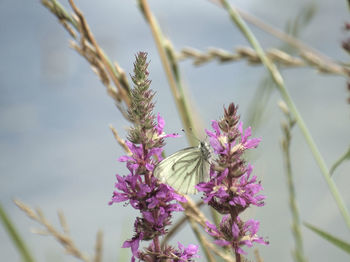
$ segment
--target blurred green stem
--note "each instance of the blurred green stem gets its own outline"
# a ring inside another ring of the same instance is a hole
[[[31,255],[24,242],[20,236],[12,223],[10,219],[7,215],[0,202],[0,218],[4,226],[12,240],[22,257],[23,261],[28,262],[34,262],[34,260]]]
[[[350,160],[350,146],[347,151],[334,163],[330,169],[330,173],[332,176],[335,170],[342,162],[346,160]]]
[[[324,177],[333,196],[344,219],[346,223],[349,230],[350,230],[350,217],[349,213],[339,192],[334,182],[330,177],[329,171],[322,156],[319,151],[315,143],[302,118],[288,92],[284,85],[283,79],[281,75],[274,64],[270,62],[268,58],[257,40],[249,28],[246,24],[242,19],[235,8],[230,5],[227,0],[220,0],[220,1],[229,14],[232,20],[237,26],[252,46],[256,51],[259,57],[270,73],[272,78],[275,82],[280,93],[284,101],[285,101],[296,120],[296,121],[304,136],[306,141],[309,146],[314,157]]]
[[[296,195],[293,177],[292,169],[290,152],[291,136],[291,131],[295,123],[290,115],[288,110],[285,105],[286,110],[283,110],[288,120],[288,123],[282,123],[282,129],[284,136],[281,142],[282,151],[285,164],[286,173],[288,190],[289,196],[289,206],[291,211],[292,217],[292,232],[294,237],[295,245],[295,249],[293,253],[294,255],[295,261],[300,262],[305,262],[307,261],[304,255],[302,235],[301,232],[301,225],[299,213],[297,204]]]
[[[191,133],[191,130],[194,126],[193,120],[191,116],[186,98],[184,95],[183,88],[180,81],[176,63],[176,60],[170,61],[166,51],[166,43],[165,39],[157,22],[150,10],[149,6],[146,0],[138,0],[140,8],[146,20],[149,24],[160,56],[169,84],[172,94],[175,100],[175,103],[180,114],[181,119],[185,129],[187,138],[190,144],[190,145],[194,146],[198,143]],[[174,68],[174,64],[176,65]],[[176,69],[177,71],[173,70]]]
[[[166,52],[168,58],[178,87],[179,92],[181,97],[185,97],[183,90],[183,88],[181,82],[180,72],[179,70],[177,61],[175,57],[175,53],[171,43],[169,40],[165,40],[164,43],[165,48]],[[211,215],[216,225],[219,226],[220,222],[220,217],[219,213],[215,211],[216,210],[211,207],[210,208]],[[189,109],[186,98],[183,101],[183,105],[186,109],[187,112]],[[198,141],[194,140],[194,143],[198,143]],[[193,129],[196,126],[192,126]],[[190,137],[193,139],[193,136]]]

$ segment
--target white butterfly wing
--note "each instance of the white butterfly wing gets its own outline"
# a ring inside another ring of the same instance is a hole
[[[210,165],[207,159],[203,155],[199,147],[190,147],[179,151],[168,157],[162,161],[155,167],[154,172],[154,176],[161,180],[160,181],[169,185],[177,191],[183,194],[193,194],[197,193],[197,189],[194,187],[199,183],[204,181],[208,181],[209,177],[209,171]]]

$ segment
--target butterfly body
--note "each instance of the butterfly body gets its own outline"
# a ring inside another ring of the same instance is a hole
[[[205,142],[201,142],[197,147],[191,147],[183,149],[171,155],[160,162],[154,169],[154,176],[158,178],[162,183],[166,183],[180,193],[185,194],[193,194],[197,193],[196,185],[201,182],[207,182],[209,179],[211,153],[208,144]]]

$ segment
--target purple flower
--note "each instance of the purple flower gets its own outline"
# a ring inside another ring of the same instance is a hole
[[[130,247],[133,254],[133,260],[141,256],[138,250],[140,241],[153,239],[166,233],[165,227],[169,225],[173,211],[183,211],[183,207],[177,202],[187,202],[184,197],[175,193],[173,189],[167,185],[158,183],[157,179],[151,175],[155,166],[161,159],[162,148],[146,148],[144,144],[137,145],[126,140],[126,144],[130,150],[132,156],[124,156],[119,158],[119,161],[125,162],[131,174],[124,176],[116,175],[117,181],[115,185],[116,190],[113,193],[112,199],[109,204],[124,202],[129,202],[133,208],[140,210],[142,217],[138,218],[134,224],[135,234],[132,239],[124,242],[123,247]],[[177,135],[163,135],[164,120],[158,115],[158,124],[155,128],[157,134],[162,135],[161,139],[166,136],[173,137]]]
[[[189,244],[187,248],[179,242],[178,243],[179,252],[175,254],[179,259],[180,257],[180,261],[192,261],[192,258],[200,257],[197,254],[198,250],[198,246],[197,245]]]
[[[139,247],[139,243],[142,239],[143,234],[141,233],[137,236],[135,236],[130,240],[125,241],[122,246],[123,248],[127,248],[130,247],[132,251],[133,257],[137,257],[137,252]]]
[[[154,104],[151,102],[155,92],[149,89],[150,81],[147,79],[148,75],[146,57],[146,53],[139,53],[134,64],[134,69],[135,75],[131,77],[134,83],[134,87],[131,91],[131,104],[128,110],[128,116],[130,121],[134,124],[129,130],[128,139],[125,143],[129,149],[131,154],[119,158],[119,162],[125,162],[130,173],[125,176],[116,175],[117,180],[110,205],[114,203],[124,202],[129,203],[135,209],[140,210],[140,217],[136,218],[134,225],[135,234],[131,239],[124,242],[123,247],[132,249],[132,262],[137,258],[143,261],[160,261],[160,258],[165,257],[178,261],[178,256],[183,261],[190,261],[196,254],[198,247],[191,245],[186,248],[179,244],[180,251],[168,246],[161,248],[159,238],[167,232],[166,228],[171,222],[172,213],[175,211],[184,211],[179,202],[187,202],[184,197],[175,193],[173,189],[165,184],[161,184],[153,175],[153,170],[157,163],[162,160],[162,152],[165,138],[173,137],[177,137],[177,134],[168,134],[164,133],[165,120],[158,113],[156,117],[153,113]],[[150,239],[152,242],[147,250],[151,252],[143,252],[139,250],[140,241],[149,241]]]
[[[241,141],[242,147],[243,145],[245,149],[256,148],[260,142],[261,140],[262,139],[258,138],[249,139],[247,138],[251,136],[251,127],[248,127],[243,133],[243,122],[240,122],[238,128],[238,129],[241,134]]]
[[[175,247],[168,246],[166,245],[163,250],[162,259],[160,259],[156,256],[157,252],[157,251],[154,244],[152,243],[146,248],[146,252],[138,252],[138,256],[142,261],[153,262],[163,261],[172,262],[177,262],[181,261],[182,262],[187,261],[185,262],[190,262],[194,261],[193,258],[195,258],[199,257],[197,253],[198,253],[198,246],[196,245],[190,244],[186,247],[180,243],[178,241],[178,249],[173,248]]]
[[[172,134],[165,134],[163,131],[165,125],[165,121],[164,120],[160,115],[159,112],[157,116],[157,121],[158,123],[156,127],[155,128],[157,131],[158,136],[161,138],[176,137],[174,138],[179,137],[179,135],[174,133]]]
[[[207,182],[199,183],[196,187],[198,190],[204,192],[204,202],[207,203],[215,208],[220,212],[224,214],[230,213],[231,209],[234,208],[238,211],[241,212],[250,205],[263,206],[264,202],[265,196],[257,194],[263,189],[260,183],[256,183],[256,176],[250,177],[252,170],[252,166],[248,165],[244,174],[237,178],[231,180],[227,177],[229,172],[227,168],[216,176],[212,175],[211,181]]]
[[[269,243],[263,240],[263,238],[258,236],[257,234],[259,227],[259,222],[252,219],[245,222],[242,222],[240,218],[236,216],[236,221],[233,221],[229,215],[223,217],[219,227],[219,229],[214,225],[208,222],[206,230],[210,235],[216,238],[215,243],[220,246],[231,246],[237,253],[245,255],[246,253],[241,247],[243,246],[252,247],[254,242],[266,245]]]
[[[203,198],[206,203],[224,215],[220,224],[219,228],[208,222],[206,230],[209,234],[216,238],[215,243],[221,246],[231,246],[237,254],[246,254],[241,247],[246,246],[251,247],[253,242],[268,244],[262,238],[257,236],[259,224],[257,221],[249,220],[245,223],[240,220],[239,214],[251,205],[260,206],[264,205],[265,196],[259,194],[263,189],[256,176],[251,176],[253,168],[251,164],[246,164],[242,154],[248,149],[256,148],[262,139],[256,138],[251,138],[251,128],[243,129],[243,123],[239,121],[239,117],[236,115],[237,107],[230,103],[228,109],[224,109],[225,113],[223,119],[219,121],[212,121],[212,127],[213,131],[205,130],[208,136],[212,147],[217,156],[211,165],[210,181],[200,183],[195,187],[204,194]]]

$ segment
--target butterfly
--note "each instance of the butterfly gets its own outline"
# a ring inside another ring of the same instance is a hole
[[[193,194],[197,193],[196,185],[201,182],[208,182],[210,177],[210,169],[211,151],[209,145],[205,142],[201,141],[197,147],[191,147],[183,149],[169,156],[156,165],[153,173],[155,177],[159,179],[162,183],[166,183],[178,192],[184,194]]]

